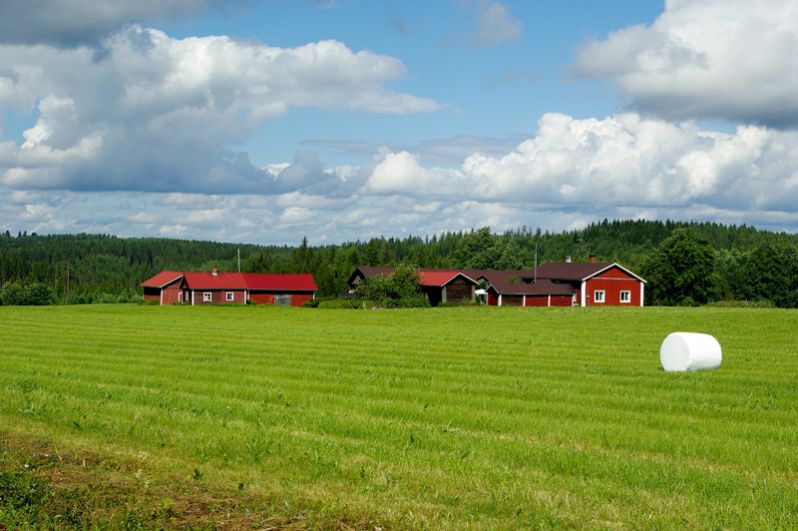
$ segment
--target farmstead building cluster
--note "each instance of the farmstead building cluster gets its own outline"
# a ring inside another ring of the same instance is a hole
[[[301,306],[306,302],[314,298],[317,287],[311,274],[268,274],[246,273],[220,273],[215,269],[210,272],[187,272],[163,271],[141,283],[145,300],[156,300],[162,305],[178,303],[188,303],[192,305],[209,304],[243,304],[249,301],[261,304],[292,306]]]
[[[561,262],[544,264],[534,270],[490,270],[421,268],[417,270],[419,287],[431,304],[472,302],[478,298],[489,305],[498,306],[544,307],[557,306],[643,306],[645,280],[617,263],[597,263],[592,260],[584,263]],[[210,272],[189,272],[163,271],[141,283],[144,291],[144,299],[156,301],[162,305],[185,303],[193,305],[254,303],[275,305],[300,306],[314,298],[317,287],[311,274],[220,273],[215,269]],[[355,269],[348,281],[350,294],[355,294],[362,283],[368,278],[393,274],[394,268],[361,266]]]
[[[443,302],[455,303],[475,300],[478,293],[485,296],[487,304],[497,306],[643,306],[645,280],[639,276],[617,263],[596,263],[592,258],[590,262],[574,263],[569,261],[558,263],[546,263],[534,270],[480,270],[458,269],[419,269],[419,285],[433,306]],[[358,287],[366,278],[393,273],[393,268],[358,267],[349,278],[350,293],[356,292]]]

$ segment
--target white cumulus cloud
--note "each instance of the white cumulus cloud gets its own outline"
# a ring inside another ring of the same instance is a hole
[[[235,149],[267,121],[275,119],[292,108],[311,107],[337,110],[400,114],[437,110],[435,101],[389,90],[385,84],[404,75],[406,69],[398,59],[363,51],[353,51],[338,41],[323,41],[292,48],[280,48],[218,36],[175,39],[158,30],[130,26],[105,39],[101,49],[82,47],[64,49],[48,46],[0,46],[0,104],[23,109],[37,105],[38,119],[24,134],[24,142],[17,148],[6,142],[0,143],[0,182],[16,189],[122,190],[215,193],[280,193],[311,186],[328,187],[351,178],[349,170],[329,173],[310,155],[303,155],[274,178],[275,166],[266,171],[251,165],[248,155]]]
[[[677,124],[628,113],[601,119],[576,119],[567,115],[551,113],[540,118],[538,133],[502,156],[474,154],[466,158],[459,168],[425,167],[409,152],[388,153],[374,169],[364,189],[372,194],[399,194],[408,196],[455,200],[494,201],[588,209],[625,207],[684,208],[694,205],[707,205],[719,208],[748,208],[754,210],[795,210],[798,203],[798,133],[775,130],[757,126],[741,126],[732,134],[699,129],[693,121]]]
[[[636,25],[613,32],[604,40],[588,42],[578,50],[576,69],[585,76],[610,79],[616,83],[632,109],[653,112],[670,119],[717,118],[782,127],[798,125],[798,34],[798,4],[793,0],[767,0],[755,2],[744,0],[667,0],[664,11],[650,26]]]

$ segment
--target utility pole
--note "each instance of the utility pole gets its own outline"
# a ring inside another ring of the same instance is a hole
[[[239,274],[241,271],[241,262],[240,249],[241,248],[237,249],[237,267]]]
[[[536,242],[535,246],[534,259],[534,278],[533,283],[536,284],[537,278],[538,257],[538,245]]]
[[[70,280],[70,265],[71,261],[68,257],[67,261],[67,265],[66,280],[65,290],[64,303],[66,304],[68,301],[69,286]]]

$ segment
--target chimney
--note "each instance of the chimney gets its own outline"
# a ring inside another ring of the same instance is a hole
[[[570,255],[565,257],[565,263],[571,263],[572,261],[572,259]]]
[[[596,261],[596,255],[594,254],[590,254],[589,257],[589,263],[595,263]]]
[[[214,276],[218,276],[218,269],[215,267],[214,266],[211,270],[211,274]]]

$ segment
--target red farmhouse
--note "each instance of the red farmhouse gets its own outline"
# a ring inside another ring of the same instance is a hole
[[[200,272],[184,272],[164,271],[142,282],[145,300],[157,300],[162,305],[185,302],[193,305],[208,304],[243,304],[250,300],[259,304],[269,304],[291,306],[300,306],[314,298],[317,287],[311,274],[267,274],[245,273],[219,273],[214,270],[210,273]]]
[[[567,263],[549,263],[541,265],[537,270],[537,279],[547,279],[562,285],[569,285],[573,290],[573,305],[578,306],[643,306],[645,280],[617,263]]]

